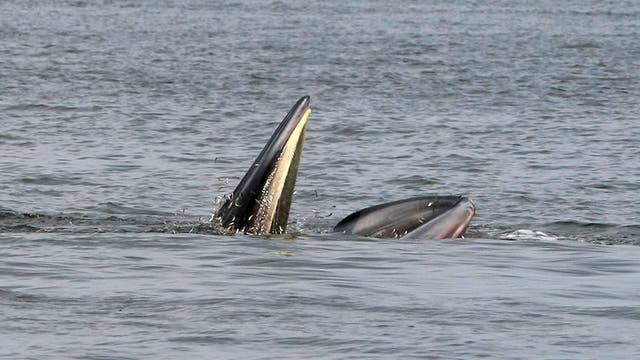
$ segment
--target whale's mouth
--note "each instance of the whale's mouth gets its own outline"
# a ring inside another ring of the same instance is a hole
[[[451,238],[458,238],[463,236],[467,229],[475,213],[475,205],[472,200],[463,197],[453,206],[422,225],[421,225],[407,235],[407,238],[440,239]]]
[[[363,209],[351,214],[342,220],[335,226],[334,231],[343,233],[382,238],[395,238],[399,237],[433,239],[455,238],[462,237],[469,225],[471,220],[475,214],[475,205],[470,199],[460,196],[422,196],[378,205]]]
[[[309,97],[305,96],[299,99],[282,121],[231,195],[226,197],[219,208],[212,216],[212,220],[223,227],[229,233],[240,231],[253,234],[280,234],[286,231],[289,213],[304,142],[305,128],[311,111]],[[463,237],[475,213],[475,205],[470,199],[460,196],[422,196],[373,206],[356,212],[346,217],[335,226],[333,231],[364,236],[387,238],[396,238],[401,237],[435,239]]]
[[[242,231],[253,234],[279,234],[285,232],[304,141],[304,134],[306,123],[311,112],[309,95],[298,100],[282,121],[231,195],[227,197],[212,218],[230,232]]]

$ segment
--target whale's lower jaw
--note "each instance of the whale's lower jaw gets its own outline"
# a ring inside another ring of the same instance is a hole
[[[211,220],[218,223],[231,234],[240,231],[253,234],[276,234],[285,232],[304,142],[304,130],[311,111],[310,106],[310,98],[306,96],[300,99],[287,114],[240,182],[232,194],[227,197],[213,216]]]

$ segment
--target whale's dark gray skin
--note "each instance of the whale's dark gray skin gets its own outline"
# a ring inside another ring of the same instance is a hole
[[[226,198],[219,209],[212,217],[212,221],[217,222],[230,233],[238,231],[254,234],[277,234],[286,232],[288,217],[304,141],[304,130],[311,111],[310,106],[310,97],[306,96],[299,99],[282,121],[240,182],[232,194]]]
[[[423,196],[378,205],[363,209],[351,214],[342,220],[335,226],[334,231],[349,234],[382,238],[397,238],[402,237],[407,238],[438,239],[462,237],[475,213],[474,203],[466,197],[458,196]]]

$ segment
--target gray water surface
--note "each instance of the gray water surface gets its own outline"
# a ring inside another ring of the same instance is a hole
[[[40,1],[0,3],[0,357],[10,359],[133,359],[218,358],[237,359],[501,358],[570,359],[633,358],[640,355],[640,207],[640,7],[635,1],[443,2],[141,1]],[[222,236],[206,224],[219,196],[230,193],[286,112],[301,95],[312,97],[312,107],[288,235],[275,237]],[[378,203],[427,194],[462,194],[473,198],[479,210],[464,241],[376,240],[330,234],[331,227],[350,212]]]

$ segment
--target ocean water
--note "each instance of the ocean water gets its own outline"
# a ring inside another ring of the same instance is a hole
[[[624,359],[640,356],[640,68],[640,6],[637,2],[553,1],[400,1],[49,1],[1,2],[0,8],[0,359],[296,359],[447,358]],[[230,193],[289,108],[302,95],[311,95],[312,110],[287,235],[273,237],[221,236],[207,222],[220,196]],[[465,239],[439,241],[379,240],[331,234],[332,225],[351,212],[374,204],[427,194],[463,194],[474,199],[478,210]]]

